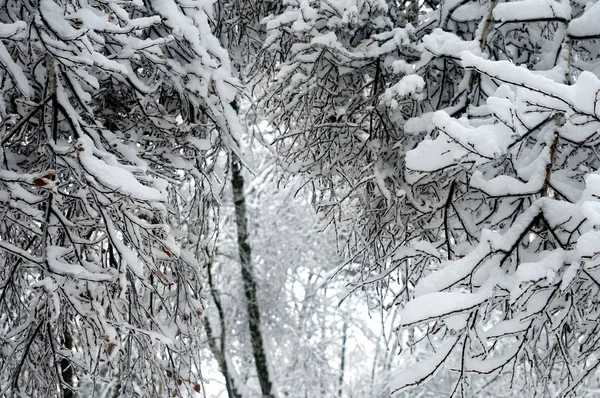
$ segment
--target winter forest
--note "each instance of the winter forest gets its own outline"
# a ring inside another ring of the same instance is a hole
[[[598,397],[600,391],[600,0],[69,0],[0,0],[0,398],[170,398]]]

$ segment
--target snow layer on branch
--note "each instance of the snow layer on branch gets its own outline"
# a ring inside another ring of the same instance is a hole
[[[25,32],[27,25],[24,21],[18,21],[8,24],[0,23],[0,39],[9,38],[16,39],[21,38],[21,34]]]
[[[477,2],[471,2],[461,6],[452,13],[452,19],[457,22],[465,22],[480,21],[485,15],[487,10],[483,7]]]
[[[477,164],[493,159],[506,151],[507,147],[513,142],[513,131],[503,124],[485,125],[473,127],[467,125],[468,121],[464,120],[457,121],[443,111],[438,111],[432,116],[431,123],[443,132],[434,140],[424,140],[415,149],[408,152],[406,156],[406,164],[408,169],[415,171],[430,172],[454,165],[458,159],[473,158]]]
[[[437,28],[432,31],[432,33],[423,37],[423,44],[428,51],[438,56],[444,56],[456,58],[464,51],[477,55],[481,54],[480,48],[480,44],[477,40],[465,41],[461,39],[453,33],[446,32],[438,28]]]
[[[30,85],[28,80],[20,67],[15,63],[2,42],[0,40],[0,64],[2,64],[8,72],[17,87],[24,96],[29,97],[33,96],[33,91]]]
[[[442,347],[438,348],[436,353],[432,356],[424,360],[411,365],[410,370],[404,369],[395,376],[390,384],[390,389],[393,395],[394,394],[405,388],[419,385],[435,375],[435,374],[440,368],[457,345],[459,340],[456,338],[445,343]]]
[[[435,126],[439,128],[460,146],[474,151],[479,155],[483,157],[493,158],[505,152],[509,144],[512,143],[512,130],[501,124],[488,125],[484,125],[472,128],[467,125],[465,119],[463,124],[458,122],[446,113],[441,111],[435,114],[432,120]]]
[[[97,181],[110,188],[118,191],[122,194],[143,200],[160,201],[165,199],[159,191],[153,188],[143,185],[136,179],[132,173],[121,167],[110,165],[103,160],[95,156],[99,152],[89,137],[82,136],[78,143],[80,150],[78,151],[80,161],[83,166],[89,175],[93,176]]]
[[[413,99],[418,99],[420,98],[425,85],[423,78],[415,74],[411,74],[403,77],[400,81],[389,88],[382,94],[380,103],[390,106],[392,108],[397,108],[399,99],[401,101],[406,98]]]
[[[416,298],[408,302],[404,308],[400,311],[400,322],[402,326],[409,326],[430,321],[438,318],[457,314],[469,310],[478,306],[490,297],[492,292],[491,289],[482,289],[476,293],[450,292],[437,292],[424,295]]]
[[[482,359],[467,357],[465,361],[465,371],[474,373],[485,374],[489,374],[501,368],[509,363],[517,356],[522,346],[522,343],[513,343],[505,353],[497,357]]]
[[[585,201],[581,207],[582,214],[595,226],[600,226],[600,204],[596,199],[600,194],[600,175],[596,174],[589,174],[586,179],[586,188],[581,199]]]
[[[576,38],[591,38],[600,36],[600,2],[591,3],[590,2],[581,16],[572,20],[569,24],[567,31],[570,36]]]
[[[467,155],[468,151],[456,144],[446,134],[441,134],[435,140],[427,139],[423,140],[414,150],[407,152],[406,157],[406,167],[410,170],[415,171],[430,172],[443,169],[455,164],[455,160],[463,157]]]
[[[489,61],[464,51],[461,55],[463,66],[467,69],[475,69],[484,74],[505,83],[512,84],[518,87],[525,87],[534,94],[537,93],[544,96],[547,101],[553,101],[552,105],[558,110],[563,110],[568,113],[578,112],[598,117],[600,113],[600,105],[596,99],[597,95],[600,90],[600,80],[590,72],[585,71],[580,74],[576,83],[570,86],[555,81],[522,67],[517,66],[508,61]]]
[[[547,20],[555,20],[568,21],[571,16],[571,7],[567,4],[558,2],[554,0],[524,0],[520,1],[497,4],[493,11],[493,20],[504,22],[509,22]]]
[[[70,15],[68,19],[75,20],[80,19],[83,25],[94,30],[100,30],[105,32],[122,33],[127,33],[134,29],[141,29],[158,24],[162,21],[159,16],[146,17],[130,19],[127,13],[120,13],[120,17],[127,20],[127,25],[122,27],[110,21],[107,14],[101,13],[97,10],[93,9],[83,8]]]
[[[471,275],[480,267],[485,263],[492,265],[499,262],[499,257],[501,253],[508,252],[520,238],[523,232],[540,213],[542,200],[533,204],[515,220],[511,227],[503,234],[484,229],[481,234],[480,243],[466,256],[457,260],[449,261],[441,265],[440,269],[422,278],[415,287],[415,296],[417,297],[447,289]]]
[[[600,231],[594,230],[585,233],[578,239],[576,247],[577,253],[581,258],[588,259],[592,259],[597,256],[600,252]]]
[[[152,7],[162,16],[163,23],[172,29],[171,33],[178,38],[184,39],[189,42],[194,50],[201,58],[205,68],[216,68],[222,65],[228,70],[231,70],[228,54],[220,45],[218,39],[214,36],[210,30],[210,25],[207,17],[203,9],[192,13],[191,16],[182,13],[177,3],[172,0],[151,0]],[[202,3],[196,1],[191,4],[200,8]],[[211,56],[211,53],[215,55],[217,59]]]
[[[534,194],[540,192],[545,181],[546,167],[550,162],[550,146],[546,146],[537,159],[521,168],[517,170],[521,178],[527,180],[524,182],[516,178],[505,175],[500,175],[489,180],[485,180],[483,174],[479,171],[474,172],[471,179],[471,185],[475,188],[479,189],[491,197],[495,197],[509,195],[517,195]]]
[[[489,329],[483,333],[483,337],[487,339],[495,339],[501,337],[517,334],[527,329],[531,324],[531,319],[527,320],[523,320],[524,315],[521,314],[512,319],[504,320],[496,323]]]
[[[62,8],[52,0],[40,0],[39,7],[40,12],[43,17],[44,22],[48,24],[52,30],[54,34],[58,35],[61,38],[67,40],[72,40],[84,35],[84,31],[74,28],[64,17],[64,12]]]
[[[72,251],[69,249],[58,246],[47,246],[47,259],[50,269],[55,273],[65,276],[71,276],[76,278],[94,281],[110,281],[116,278],[112,275],[103,273],[94,273],[87,270],[80,265],[73,263],[66,263],[60,258]]]
[[[568,253],[561,249],[558,249],[552,252],[540,254],[540,261],[532,262],[525,262],[521,263],[516,271],[511,276],[506,278],[506,283],[502,284],[506,289],[510,291],[511,301],[513,302],[527,290],[529,286],[545,279],[549,282],[552,282],[553,276],[568,260]]]

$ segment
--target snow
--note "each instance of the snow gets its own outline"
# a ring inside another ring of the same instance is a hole
[[[440,252],[432,243],[422,240],[418,240],[420,241],[415,241],[411,242],[411,246],[416,250],[427,254],[434,257],[434,258],[439,259],[440,257]]]
[[[460,314],[456,315],[452,315],[444,318],[444,322],[452,335],[462,330],[467,326],[468,314]]]
[[[478,359],[478,358],[467,357],[465,361],[465,371],[482,374],[489,374],[507,365],[515,359],[522,347],[522,342],[515,342],[509,347],[504,354],[493,358]]]
[[[6,184],[9,189],[10,193],[10,199],[17,201],[21,200],[27,203],[34,203],[39,202],[43,200],[43,196],[37,195],[25,189],[21,185],[11,182]],[[30,182],[33,178],[31,177],[26,180]],[[3,171],[0,171],[0,176],[4,175]]]
[[[163,23],[171,28],[172,35],[179,39],[183,39],[189,42],[194,50],[201,57],[203,64],[203,69],[213,68],[217,69],[221,66],[228,70],[231,70],[231,66],[227,52],[221,46],[217,38],[212,34],[207,16],[203,9],[197,9],[196,12],[189,11],[189,15],[186,15],[181,12],[177,3],[172,0],[151,0],[150,3],[153,9],[161,15]],[[211,56],[213,53],[216,57]]]
[[[44,23],[48,24],[51,28],[53,33],[57,34],[61,39],[68,40],[73,40],[81,36],[84,32],[75,28],[67,21],[66,21],[64,16],[65,12],[58,4],[51,0],[39,0],[39,7],[40,13]]]
[[[51,271],[57,274],[65,276],[70,276],[79,279],[83,279],[93,281],[112,281],[116,278],[112,275],[107,273],[96,273],[90,272],[80,265],[73,263],[64,262],[61,258],[73,251],[70,249],[58,246],[48,246],[46,253],[47,257],[46,258]]]
[[[104,160],[95,155],[102,153],[95,146],[90,138],[86,136],[81,136],[76,146],[83,150],[78,150],[79,158],[82,165],[88,174],[100,183],[111,189],[117,190],[120,194],[143,200],[160,201],[166,200],[164,195],[156,189],[143,185],[135,178],[133,174],[123,168],[107,164]]]
[[[126,20],[127,24],[121,27],[117,24],[110,21],[108,14],[99,12],[98,10],[87,8],[82,8],[68,16],[68,20],[80,20],[84,26],[91,29],[117,33],[128,33],[135,29],[140,29],[161,23],[161,20],[159,16],[146,17],[129,20],[128,13],[120,13],[120,18]]]
[[[407,152],[406,157],[406,165],[407,169],[415,171],[431,172],[443,169],[455,164],[455,160],[467,155],[468,151],[460,146],[454,144],[450,138],[444,134],[440,134],[435,140],[426,139],[420,142],[416,149]]]
[[[596,37],[600,36],[600,26],[597,24],[600,19],[600,2],[589,2],[586,7],[584,13],[570,22],[567,29],[568,34],[572,37],[582,39]]]
[[[415,287],[415,296],[417,297],[440,291],[450,287],[471,275],[474,271],[488,256],[491,242],[497,241],[501,236],[493,231],[483,230],[481,237],[481,243],[465,257],[451,261],[447,261],[441,264],[438,270],[422,278]]]
[[[402,326],[411,326],[416,324],[423,323],[439,318],[467,311],[478,306],[491,296],[491,291],[481,290],[480,292],[474,293],[452,292],[440,292],[425,294],[410,300],[400,312],[400,322]]]
[[[409,369],[403,369],[394,376],[390,384],[391,393],[394,394],[405,388],[422,384],[424,382],[435,375],[457,345],[459,340],[456,338],[448,341],[441,347],[437,349],[436,353],[427,359],[411,364]]]
[[[29,97],[33,97],[33,90],[29,84],[28,80],[20,66],[19,66],[13,61],[4,44],[0,40],[0,62],[6,69],[15,83],[18,88],[24,96]]]
[[[518,173],[527,178],[525,182],[510,176],[504,175],[497,176],[490,180],[485,180],[482,173],[479,170],[474,172],[471,179],[471,185],[475,188],[479,189],[491,197],[496,197],[510,195],[521,195],[534,194],[541,191],[545,180],[546,166],[549,162],[549,146],[545,149],[536,160],[523,168],[518,169]]]
[[[415,296],[417,297],[444,290],[449,288],[473,274],[482,264],[487,263],[490,267],[496,265],[501,255],[501,250],[509,250],[520,237],[522,232],[535,218],[540,212],[543,201],[539,201],[534,203],[515,220],[513,224],[504,234],[484,229],[481,234],[480,243],[466,256],[459,259],[443,263],[438,270],[420,279],[415,288]]]
[[[505,152],[509,144],[512,143],[512,131],[502,124],[487,125],[471,128],[467,125],[463,124],[467,121],[457,121],[451,118],[447,113],[441,111],[435,113],[432,120],[435,126],[439,128],[454,141],[460,146],[474,151],[481,156],[485,157],[494,158]]]
[[[23,21],[17,21],[13,23],[0,23],[0,39],[5,39],[9,38],[16,39],[22,38],[23,34],[27,28],[27,23]]]
[[[404,131],[409,134],[413,134],[421,132],[430,131],[434,129],[433,121],[432,120],[435,113],[434,112],[430,112],[422,115],[418,117],[409,118],[404,125]]]
[[[569,20],[572,9],[580,11],[584,2],[537,0],[495,2],[487,55],[481,54],[479,37],[488,6],[482,2],[446,1],[437,12],[421,16],[418,27],[392,28],[396,3],[374,0],[370,2],[287,0],[276,6],[287,10],[263,20],[269,33],[264,48],[278,70],[274,100],[284,100],[273,116],[272,135],[290,132],[287,149],[338,160],[334,167],[301,159],[282,161],[290,172],[310,173],[317,168],[331,186],[317,186],[330,204],[345,201],[353,212],[338,214],[340,232],[381,248],[382,265],[367,252],[356,257],[375,268],[356,273],[364,284],[373,282],[396,295],[394,304],[403,305],[404,293],[415,296],[398,312],[401,326],[425,333],[433,320],[448,328],[428,335],[432,348],[447,339],[431,358],[417,363],[392,381],[394,390],[421,383],[437,371],[454,349],[464,342],[466,372],[491,373],[519,355],[524,330],[532,328],[524,344],[529,344],[549,317],[553,326],[567,319],[578,322],[565,296],[577,299],[577,284],[600,262],[600,178],[597,157],[600,79],[590,72],[581,72],[570,86],[564,83],[566,43],[576,46],[573,70],[592,69],[582,55],[594,43],[563,42],[567,25],[543,22],[511,27],[502,23],[537,18]],[[53,191],[31,183],[42,174],[16,173],[22,160],[7,146],[1,156],[11,157],[0,170],[0,198],[7,212],[17,212],[29,235],[45,236],[43,201],[50,199],[62,225],[75,233],[74,247],[48,246],[45,258],[37,257],[44,249],[25,250],[0,239],[2,251],[27,260],[27,267],[43,269],[49,276],[36,283],[39,295],[80,283],[80,290],[69,290],[82,309],[100,315],[109,342],[117,344],[129,330],[172,345],[191,337],[192,324],[180,327],[180,318],[157,319],[180,301],[187,310],[202,307],[201,302],[186,296],[185,282],[172,289],[148,285],[149,276],[160,269],[169,279],[186,281],[193,272],[201,273],[190,239],[201,248],[212,237],[177,224],[175,238],[169,225],[135,220],[139,211],[160,212],[166,224],[184,218],[178,205],[166,206],[167,198],[178,202],[180,176],[204,178],[190,157],[240,150],[244,131],[230,102],[239,94],[228,57],[252,58],[253,52],[228,54],[219,43],[227,43],[229,22],[211,8],[215,2],[156,0],[61,7],[53,0],[40,0],[34,22],[40,25],[40,43],[29,39],[21,49],[13,47],[29,33],[28,23],[0,24],[0,59],[7,93],[16,92],[15,105],[24,108],[36,106],[26,97],[39,99],[47,74],[43,61],[34,72],[21,64],[32,54],[43,56],[42,45],[54,52],[59,77],[57,96],[63,117],[75,127],[61,135],[66,143],[49,147],[62,180]],[[98,90],[111,90],[106,80],[137,89],[140,106],[163,106],[156,93],[176,93],[206,115],[197,125],[178,128],[174,113],[147,123],[139,109],[131,109],[133,138],[122,131],[102,131],[102,120],[94,123]],[[311,117],[347,114],[330,144],[339,153],[320,153],[302,142],[311,139]],[[130,298],[148,297],[148,290],[158,305],[151,309],[153,331],[125,323],[126,305],[141,305]],[[567,26],[572,38],[598,34],[599,2],[588,4],[584,13]],[[350,100],[335,97],[337,86],[323,77],[322,61],[331,63],[342,75],[339,81],[365,84]],[[553,189],[546,198],[539,198],[550,160],[550,144],[555,132],[562,137],[550,175]],[[221,157],[210,166],[201,194],[210,194],[212,181],[226,178]],[[337,143],[351,140],[350,150],[367,152],[369,156],[348,163],[349,173],[337,156],[347,156]],[[135,138],[154,140],[152,128],[174,128],[174,134],[162,130],[158,150],[149,154]],[[554,112],[565,112],[566,124],[558,132],[554,127],[532,128]],[[115,298],[109,305],[85,300],[87,284]],[[373,213],[384,234],[354,234]],[[107,270],[100,259],[109,240],[120,262]],[[354,117],[372,113],[387,130],[365,132],[368,120]],[[481,73],[481,96],[466,92],[470,78]],[[542,214],[560,241],[536,224],[532,233],[526,230]],[[136,76],[139,60],[154,64],[151,78]],[[383,60],[381,83],[372,89],[375,60]],[[342,190],[356,188],[363,197],[338,191],[340,175],[349,180]],[[87,257],[86,238],[97,252],[93,260],[79,260],[77,254]],[[82,235],[92,222],[105,223],[89,237]],[[532,54],[533,65],[519,66],[507,59],[523,61]],[[73,199],[80,204],[72,214],[63,207]],[[560,48],[558,66],[545,66]],[[304,103],[315,113],[297,117]],[[523,56],[502,45],[517,46],[521,40]],[[47,228],[50,243],[58,227],[54,223]],[[271,76],[257,74],[262,84],[271,85]],[[453,205],[444,216],[444,198],[451,198]],[[321,99],[327,100],[328,114],[320,115]],[[33,116],[31,123],[43,122],[45,113]],[[197,128],[215,133],[188,135]],[[451,181],[456,189],[451,197],[446,190]],[[454,32],[431,30],[436,24]],[[286,126],[277,113],[292,119]],[[368,207],[352,209],[359,200]],[[215,38],[212,29],[225,27]],[[458,58],[469,72],[461,71]],[[408,115],[419,115],[401,124]],[[492,59],[498,53],[505,61]]]
[[[106,224],[106,232],[109,234],[111,242],[119,253],[123,261],[132,273],[140,279],[144,279],[144,266],[140,261],[136,252],[125,245],[121,239],[117,235],[118,230],[109,216],[102,210],[104,220]],[[122,295],[126,291],[127,281],[128,280],[124,279],[121,282],[122,290]],[[124,278],[126,274],[124,272],[120,275]]]
[[[10,243],[0,239],[0,248],[1,248],[10,253],[12,253],[29,261],[36,264],[41,264],[43,260],[42,258],[33,255],[27,251],[20,248]]]
[[[581,263],[579,261],[575,261],[571,263],[571,264],[565,271],[562,278],[561,285],[560,287],[561,291],[565,291],[567,288],[575,278],[581,267]]]
[[[31,285],[33,286],[31,287],[37,288],[41,288],[45,290],[47,292],[53,292],[57,290],[58,289],[58,285],[55,280],[51,277],[46,277]]]
[[[507,148],[514,140],[513,132],[506,125],[498,123],[493,125],[469,126],[465,120],[456,120],[452,118],[444,111],[438,111],[432,115],[430,121],[424,119],[417,124],[429,123],[442,131],[435,140],[423,140],[415,149],[408,152],[406,156],[406,162],[407,168],[414,171],[429,172],[439,170],[454,165],[460,159],[464,160],[472,158],[478,164],[491,160],[506,152]],[[414,120],[408,129],[415,130],[420,129]]]
[[[513,22],[537,20],[557,20],[565,22],[571,19],[571,7],[567,4],[558,2],[554,0],[521,0],[497,4],[494,9],[492,14],[495,21],[504,22]]]
[[[25,98],[31,98],[33,95],[33,91],[26,76],[25,75],[21,66],[17,64],[2,41],[0,40],[0,66],[2,66],[10,76],[17,88]],[[18,21],[11,23],[4,23],[0,22],[0,39],[6,39],[14,40],[23,39],[26,35],[27,23],[23,21]],[[6,110],[5,98],[0,97],[0,116],[5,117]]]
[[[190,135],[185,139],[189,142],[195,147],[199,150],[205,151],[211,149],[211,144],[209,139],[202,139],[196,138]]]
[[[576,249],[578,257],[579,256],[586,259],[591,259],[597,256],[600,252],[600,230],[593,230],[585,233],[577,240]]]
[[[398,108],[398,100],[402,100],[406,97],[415,100],[420,98],[425,85],[425,83],[422,77],[414,74],[411,74],[403,77],[400,81],[389,88],[382,94],[380,102],[382,104],[390,106],[392,108]]]
[[[480,44],[478,40],[468,41],[464,41],[454,34],[449,32],[446,32],[438,28],[437,28],[432,31],[432,33],[423,37],[423,45],[428,51],[438,56],[445,56],[455,58],[457,58],[461,53],[466,52],[478,55],[481,54],[480,48]]]
[[[561,267],[565,264],[568,258],[567,253],[563,250],[559,249],[549,253],[540,253],[541,260],[536,262],[524,262],[520,264],[517,269],[510,278],[511,282],[506,284],[511,296],[511,302],[514,302],[524,291],[528,290],[529,286],[545,279],[548,284],[552,283],[554,273],[558,272]]]
[[[467,3],[463,5],[457,9],[452,13],[452,19],[456,21],[461,22],[480,21],[486,14],[486,10],[478,3],[475,2],[471,3]]]
[[[540,75],[523,67],[519,67],[508,61],[490,61],[464,51],[461,55],[463,66],[468,69],[475,69],[504,83],[512,84],[528,88],[528,90],[522,90],[522,93],[531,96],[542,96],[546,102],[552,104],[557,111],[566,111],[568,116],[572,113],[578,113],[599,117],[600,106],[596,100],[596,94],[600,89],[600,80],[590,72],[584,71],[580,74],[575,84],[569,86]]]
[[[523,320],[523,316],[519,316],[513,319],[505,320],[501,321],[494,324],[491,328],[484,332],[483,336],[489,340],[507,336],[510,335],[515,335],[520,333],[526,330],[531,324],[532,320]]]

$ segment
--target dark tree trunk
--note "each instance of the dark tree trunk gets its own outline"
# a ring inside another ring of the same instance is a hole
[[[252,348],[258,377],[263,397],[272,397],[271,389],[272,385],[269,376],[267,363],[260,326],[260,314],[256,291],[257,291],[251,258],[251,248],[248,242],[248,233],[246,209],[244,190],[244,179],[241,173],[242,169],[242,165],[240,159],[234,154],[232,154],[231,166],[232,170],[232,180],[233,198],[235,206],[236,220],[238,235],[238,244],[244,290],[247,303],[247,309]]]
[[[347,324],[344,320],[343,326],[342,343],[341,352],[340,357],[341,355],[340,368],[339,382],[338,393],[338,397],[341,398],[343,391],[343,386],[345,367],[345,356],[347,336]]]

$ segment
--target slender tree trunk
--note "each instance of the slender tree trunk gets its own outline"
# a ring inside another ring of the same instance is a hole
[[[343,327],[342,342],[341,350],[340,373],[339,377],[338,396],[340,398],[342,398],[345,367],[345,356],[347,336],[347,323],[344,319]]]
[[[241,173],[242,169],[242,165],[240,159],[233,153],[231,163],[232,167],[232,180],[233,198],[235,206],[236,222],[238,234],[238,245],[243,283],[246,300],[250,334],[251,338],[253,354],[258,377],[263,397],[272,397],[271,389],[272,385],[269,376],[267,363],[262,336],[260,329],[260,316],[259,307],[257,299],[257,291],[251,258],[251,248],[248,242],[248,233],[246,209],[244,190],[244,179]]]
[[[208,276],[208,281],[212,298],[218,311],[220,330],[220,345],[217,347],[210,322],[207,315],[204,318],[204,324],[208,339],[209,347],[218,363],[221,372],[226,382],[226,389],[228,394],[228,398],[239,398],[241,397],[237,391],[232,375],[230,374],[226,357],[226,327],[224,314],[219,295],[215,288],[212,275],[212,260],[207,264]]]
[[[371,372],[370,383],[370,394],[371,392],[372,396],[376,395],[374,393],[375,379],[377,373],[376,371],[378,362],[378,358],[380,349],[380,341],[381,337],[379,338],[377,342],[375,350]]]

